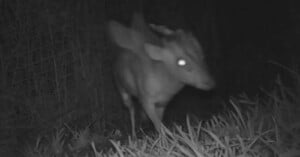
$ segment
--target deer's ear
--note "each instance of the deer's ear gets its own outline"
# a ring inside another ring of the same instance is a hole
[[[141,45],[142,40],[141,36],[135,31],[119,23],[114,21],[110,21],[108,25],[108,28],[109,34],[112,40],[119,46],[126,49],[133,50],[137,49],[140,43]]]
[[[164,59],[165,55],[164,48],[163,48],[159,46],[148,43],[145,43],[144,46],[146,54],[152,59],[154,60],[158,60],[160,61]]]

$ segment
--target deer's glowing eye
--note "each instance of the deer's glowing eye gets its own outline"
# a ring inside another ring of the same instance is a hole
[[[187,63],[186,60],[185,60],[181,58],[177,60],[177,64],[180,66],[186,66]]]

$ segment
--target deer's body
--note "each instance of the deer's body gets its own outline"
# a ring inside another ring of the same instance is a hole
[[[160,131],[164,111],[166,106],[171,98],[186,84],[205,90],[208,90],[214,87],[214,82],[207,70],[202,49],[197,40],[190,34],[186,33],[181,30],[175,31],[168,30],[166,31],[159,28],[153,30],[161,33],[161,37],[157,36],[145,23],[142,17],[138,15],[134,15],[133,22],[130,28],[116,22],[112,21],[109,24],[109,30],[112,40],[122,49],[115,63],[115,80],[124,103],[128,107],[130,114],[132,126],[132,133],[135,137],[135,112],[132,97],[136,97],[140,103],[157,130]]]

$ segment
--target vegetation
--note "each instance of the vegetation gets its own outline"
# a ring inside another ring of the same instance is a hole
[[[44,139],[40,137],[36,140],[36,144],[28,148],[25,153],[27,157],[42,156],[94,156],[98,157],[107,156],[135,156],[139,157],[144,156],[164,156],[179,157],[183,156],[190,157],[194,156],[201,157],[217,157],[222,156],[227,157],[259,157],[271,157],[275,156],[284,157],[291,157],[300,155],[300,137],[299,112],[300,108],[298,104],[299,100],[299,95],[286,88],[278,81],[277,86],[273,91],[265,93],[264,97],[249,98],[245,95],[231,99],[230,103],[234,109],[222,115],[214,116],[209,120],[205,121],[192,121],[187,116],[186,126],[175,125],[172,130],[164,128],[162,134],[151,136],[145,134],[136,140],[132,140],[131,138],[120,140],[121,134],[118,129],[105,137],[96,133],[92,134],[86,129],[79,131],[61,129],[55,132],[53,136]],[[71,135],[71,139],[65,137]]]

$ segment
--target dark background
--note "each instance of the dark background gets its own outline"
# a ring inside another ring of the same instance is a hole
[[[27,141],[32,137],[41,134],[46,134],[58,128],[68,125],[73,128],[82,128],[90,124],[104,135],[116,129],[129,133],[129,117],[126,109],[122,104],[113,82],[111,66],[117,54],[115,47],[108,39],[106,25],[108,21],[113,19],[128,25],[134,12],[142,12],[147,22],[164,25],[172,29],[180,28],[193,32],[204,48],[210,68],[215,77],[218,86],[215,90],[208,92],[200,91],[188,86],[178,94],[170,104],[165,117],[167,124],[175,121],[183,122],[187,112],[202,118],[207,118],[215,113],[219,113],[230,96],[236,96],[244,92],[251,96],[255,96],[263,89],[272,89],[274,82],[279,77],[290,87],[294,86],[290,72],[282,66],[295,70],[299,69],[299,44],[300,12],[295,0],[278,1],[270,0],[253,0],[249,1],[229,0],[128,0],[92,0],[86,1],[64,0],[29,0],[25,1],[11,0],[0,0],[0,104],[1,110],[0,137],[1,145],[9,147],[22,141]]]

